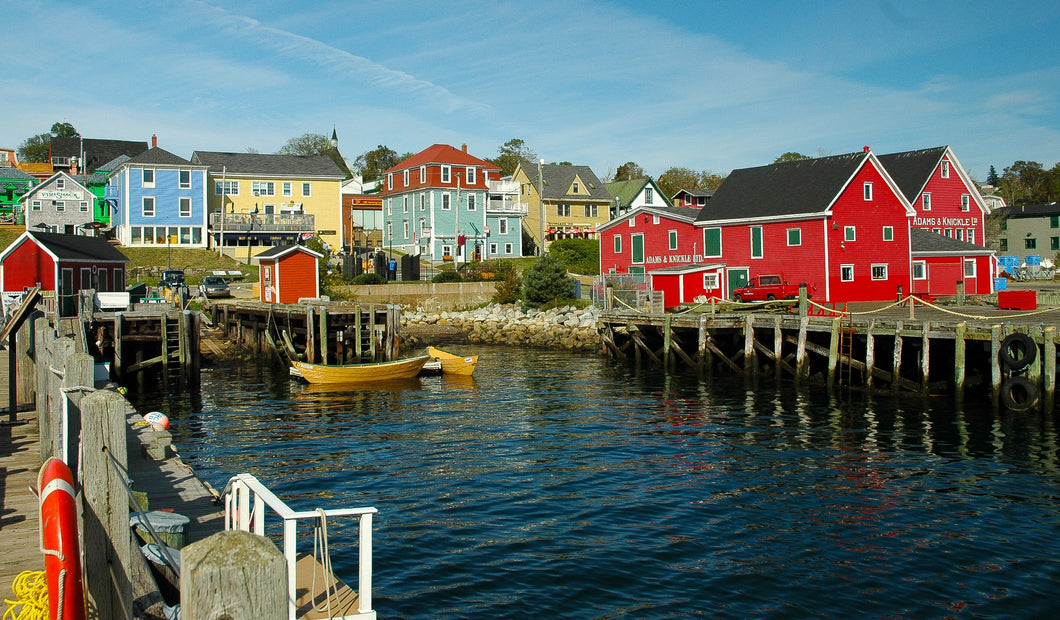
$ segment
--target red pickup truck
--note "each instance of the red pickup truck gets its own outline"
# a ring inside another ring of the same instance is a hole
[[[799,294],[799,286],[785,282],[779,275],[762,275],[750,278],[743,287],[738,288],[733,291],[733,300],[737,302],[770,301],[777,299],[797,299]]]

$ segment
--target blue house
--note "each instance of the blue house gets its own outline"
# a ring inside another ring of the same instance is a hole
[[[112,207],[111,224],[115,230],[117,240],[124,246],[142,246],[169,245],[187,248],[207,248],[207,166],[194,164],[161,148],[154,147],[120,164],[109,176],[106,196]]]

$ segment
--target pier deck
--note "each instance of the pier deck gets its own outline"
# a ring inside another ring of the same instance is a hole
[[[36,414],[35,410],[19,411],[16,424],[0,424],[0,559],[0,597],[13,600],[12,582],[19,573],[29,570],[44,570],[43,556],[39,550],[38,499],[28,488],[36,486],[38,473],[41,465],[40,444]],[[7,355],[0,355],[0,380],[6,386],[8,377]]]

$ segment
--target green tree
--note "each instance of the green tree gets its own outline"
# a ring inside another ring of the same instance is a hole
[[[1039,162],[1018,160],[1004,169],[1003,173],[999,180],[998,191],[1001,196],[1007,199],[1010,205],[1025,204],[1033,204],[1050,202],[1050,175]]]
[[[710,171],[703,171],[701,174],[699,189],[706,189],[717,190],[721,185],[725,178],[726,177]]]
[[[795,152],[786,152],[781,155],[775,159],[773,163],[782,163],[798,161],[802,160],[811,159],[811,157]]]
[[[50,144],[51,136],[48,132],[29,137],[18,146],[18,161],[25,162],[43,163],[48,161],[50,150]]]
[[[1000,179],[998,175],[994,165],[991,165],[986,179],[986,183],[995,187],[996,187]]]
[[[67,122],[57,122],[52,125],[50,132],[51,136],[62,138],[76,138],[81,136],[73,125]]]
[[[496,290],[494,295],[491,300],[493,303],[504,304],[509,304],[516,303],[520,299],[522,291],[522,285],[517,267],[513,260],[503,259],[495,262],[495,274],[494,279]]]
[[[688,168],[682,167],[671,167],[662,173],[656,181],[657,184],[664,195],[668,197],[672,196],[682,189],[695,189],[699,187],[700,177],[696,172]]]
[[[524,274],[522,279],[523,297],[526,302],[533,306],[543,305],[568,299],[574,299],[574,281],[567,274],[566,268],[563,263],[547,253],[537,259],[533,264]]]
[[[539,158],[536,152],[532,149],[521,139],[513,138],[498,148],[498,157],[489,161],[500,168],[502,176],[508,176],[514,173],[515,169],[520,162],[537,162]]]
[[[397,152],[383,145],[378,145],[376,149],[363,153],[356,158],[353,164],[353,170],[362,176],[364,181],[369,181],[381,179],[385,171],[403,161],[399,156]]]
[[[557,240],[549,245],[548,252],[564,265],[570,272],[585,275],[594,275],[599,273],[600,269],[599,257],[600,253],[600,241],[592,239],[578,239],[573,238]]]
[[[626,181],[646,176],[644,171],[637,163],[630,161],[619,166],[615,174],[614,181]]]
[[[325,155],[334,148],[329,138],[320,134],[308,133],[301,136],[289,139],[277,152],[277,154],[304,156],[310,156]]]

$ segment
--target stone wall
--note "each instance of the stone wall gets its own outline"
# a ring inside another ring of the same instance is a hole
[[[432,311],[417,309],[402,309],[402,337],[404,346],[415,346],[456,340],[455,336],[461,336],[468,342],[583,351],[598,351],[602,346],[596,323],[602,311],[594,307],[578,309],[568,306],[544,311],[533,309],[523,311],[519,305],[494,304],[479,309],[466,311]]]
[[[414,306],[432,311],[453,310],[462,310],[488,303],[496,293],[496,283],[489,282],[428,283],[424,282],[410,283],[393,282],[379,285],[364,285],[336,287],[342,294],[355,302],[393,304],[409,307]]]

